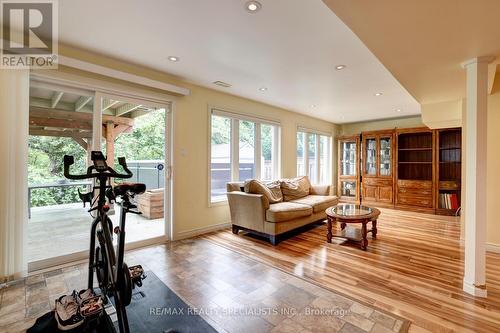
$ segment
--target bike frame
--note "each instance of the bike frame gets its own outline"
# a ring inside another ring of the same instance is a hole
[[[118,291],[119,278],[122,271],[124,259],[125,231],[126,210],[122,206],[121,213],[120,225],[118,235],[118,258],[116,256],[112,238],[113,228],[113,224],[107,214],[105,209],[106,199],[105,193],[107,188],[107,176],[97,178],[99,182],[99,193],[97,209],[97,215],[91,226],[89,259],[88,288],[93,289],[93,280],[94,270],[98,267],[95,261],[96,239],[99,225],[102,232],[103,239],[99,239],[99,244],[101,248],[102,255],[106,257],[108,276],[108,281],[103,281],[108,284],[105,287],[105,292],[112,289],[115,302],[120,332],[128,333],[129,331],[127,314],[122,302],[120,294]]]

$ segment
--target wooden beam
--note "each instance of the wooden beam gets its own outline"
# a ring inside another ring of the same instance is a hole
[[[108,99],[104,99],[102,110],[103,112],[117,104],[121,102],[119,101],[117,101]]]
[[[115,138],[120,134],[125,133],[130,133],[133,131],[133,127],[125,125],[118,125],[114,128],[114,132]]]
[[[142,106],[140,105],[133,104],[129,103],[127,103],[117,108],[115,115],[117,117],[123,116],[124,115],[135,110],[140,107]]]
[[[30,117],[43,118],[62,119],[76,121],[85,121],[92,122],[92,114],[90,113],[78,112],[43,108],[30,106]],[[134,119],[122,117],[118,117],[107,115],[102,115],[103,123],[111,121],[117,125],[125,125],[133,127],[135,122],[134,123]]]
[[[93,133],[89,132],[83,132],[65,131],[49,130],[33,128],[29,128],[29,135],[36,136],[60,137],[77,138],[91,138]]]
[[[61,99],[64,93],[62,92],[54,92],[54,93],[51,99],[51,108],[54,109],[57,105]]]
[[[47,99],[35,97],[30,97],[30,108],[36,107],[39,108],[46,108],[50,109],[52,103],[51,99]],[[75,104],[76,103],[65,102],[67,101],[60,100],[57,105],[56,108],[59,110],[66,111],[70,111],[74,112]],[[93,112],[92,108],[87,105],[87,106],[83,107],[79,112],[84,112],[91,113]]]
[[[86,152],[88,149],[88,145],[86,141],[83,138],[79,137],[74,137],[76,136],[72,137],[72,139],[82,147]]]
[[[29,122],[30,126],[48,127],[61,128],[71,129],[88,130],[92,130],[92,124],[87,121],[75,121],[68,119],[63,119],[43,118],[33,117],[29,116]]]
[[[103,123],[112,122],[116,125],[126,125],[130,127],[133,127],[135,123],[134,119],[130,118],[120,117],[105,115],[102,116]]]
[[[107,163],[111,168],[115,168],[114,167],[115,139],[115,135],[114,128],[115,124],[112,122],[107,122],[106,125],[106,147]]]
[[[83,96],[79,98],[75,104],[75,111],[79,111],[87,104],[92,100],[92,96]]]

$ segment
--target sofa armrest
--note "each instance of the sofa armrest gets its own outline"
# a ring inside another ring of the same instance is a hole
[[[230,211],[232,224],[252,230],[263,232],[264,230],[265,213],[269,206],[269,202],[265,196],[260,194],[251,194],[243,192],[238,192],[228,192],[227,195]]]
[[[310,194],[315,195],[330,195],[330,185],[311,185],[310,192]]]

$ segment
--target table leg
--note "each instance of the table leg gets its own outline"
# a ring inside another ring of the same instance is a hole
[[[372,238],[375,239],[376,239],[378,229],[377,231],[377,220],[373,220],[372,223]]]
[[[327,220],[327,242],[330,243],[331,243],[332,237],[332,221],[330,217],[328,217]]]
[[[367,236],[367,223],[366,221],[362,223],[362,227],[361,234],[362,232],[361,249],[366,251],[368,243]]]

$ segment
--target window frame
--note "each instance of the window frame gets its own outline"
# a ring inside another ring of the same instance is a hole
[[[231,154],[230,158],[231,178],[231,182],[239,181],[239,128],[240,121],[248,121],[254,123],[254,153],[255,179],[261,179],[262,143],[261,126],[262,124],[273,126],[273,135],[276,140],[276,144],[272,146],[273,151],[272,156],[276,158],[276,163],[273,163],[273,174],[276,179],[281,178],[281,122],[276,120],[256,117],[215,106],[209,106],[208,111],[208,201],[209,207],[227,204],[227,197],[213,200],[211,195],[212,189],[212,169],[211,165],[212,155],[212,115],[229,118],[231,123],[230,136],[230,146]]]
[[[332,134],[325,132],[299,126],[298,125],[296,133],[296,161],[299,159],[297,154],[298,148],[298,142],[297,138],[299,133],[303,133],[303,162],[305,174],[310,179],[311,183],[315,184],[328,185],[332,185],[332,171],[333,173],[332,164]],[[315,141],[316,149],[315,159],[316,169],[316,175],[317,179],[311,179],[309,172],[309,135],[316,135]],[[321,176],[321,137],[327,137],[327,147],[325,147],[327,152],[326,160],[327,162],[327,184],[320,184]],[[298,168],[296,165],[296,172]]]

